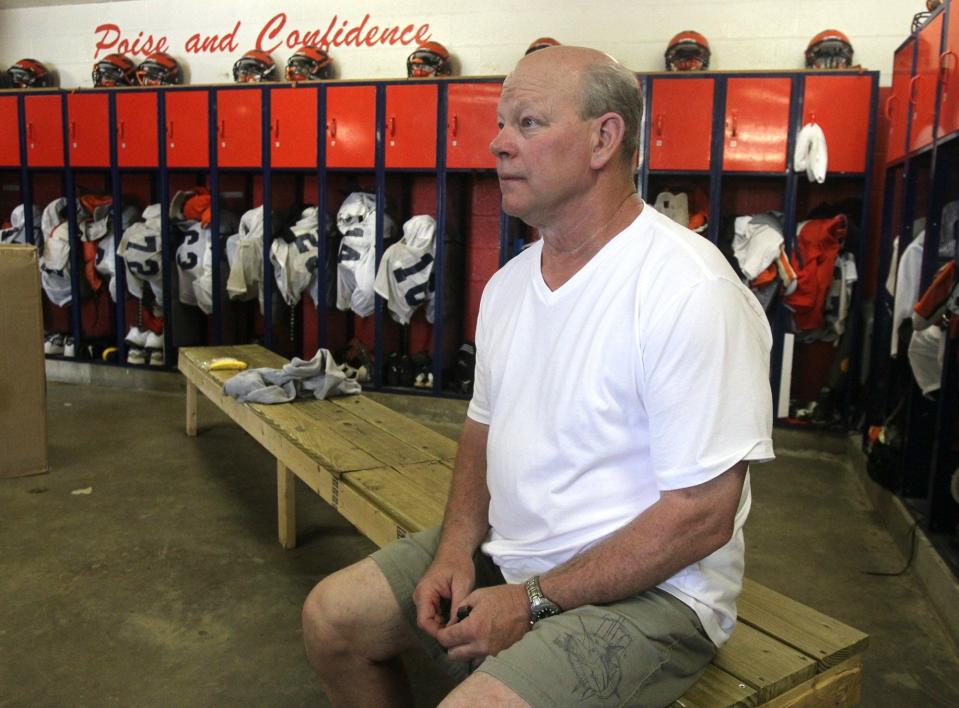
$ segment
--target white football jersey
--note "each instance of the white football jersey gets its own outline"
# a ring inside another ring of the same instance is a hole
[[[67,200],[63,196],[52,201],[44,208],[41,218],[41,229],[44,240],[49,238],[54,228],[61,223],[67,220]]]
[[[44,291],[53,303],[62,306],[69,304],[72,298],[72,292],[70,286],[70,253],[69,232],[67,224],[67,198],[61,197],[49,203],[43,210],[40,221],[43,245],[42,256],[40,260],[41,284]]]
[[[354,226],[364,224],[367,219],[375,214],[376,205],[375,200],[375,195],[362,192],[353,192],[343,201],[337,214],[337,228],[342,235],[346,235]]]
[[[227,291],[230,298],[234,300],[247,301],[259,296],[262,312],[262,290],[261,286],[263,263],[263,206],[246,211],[240,219],[238,232],[226,240],[226,252],[230,270],[227,282]]]
[[[318,248],[318,209],[312,206],[304,209],[298,221],[274,240],[271,246],[271,260],[274,270],[274,275],[279,292],[286,304],[292,306],[300,301],[303,291],[315,283]]]
[[[366,193],[352,193],[342,204],[337,216],[337,228],[343,236],[338,249],[337,270],[337,309],[350,310],[363,318],[373,312],[375,301],[375,241],[376,215],[374,195]],[[384,215],[383,234],[384,242],[392,240],[396,225],[388,215]]]
[[[70,270],[70,256],[69,225],[66,220],[53,227],[48,238],[45,239],[43,256],[40,262],[41,282],[44,291],[53,304],[63,307],[71,303],[72,297]]]
[[[170,224],[171,228],[175,229],[183,239],[175,252],[178,272],[178,293],[180,301],[184,304],[196,306],[197,302],[193,283],[200,277],[205,250],[209,239],[210,229],[202,227],[199,221],[186,220]]]
[[[95,264],[95,269],[98,274],[108,281],[108,288],[111,300],[116,301],[115,282],[115,259],[116,257],[115,238],[112,233],[107,236],[97,241]]]
[[[163,303],[162,285],[161,208],[159,204],[152,204],[143,211],[142,217],[144,221],[134,223],[125,228],[118,251],[119,255],[124,260],[128,291],[136,298],[142,299],[144,294],[144,284],[149,286],[157,302]]]
[[[337,267],[338,249],[337,245],[338,235],[335,225],[335,220],[326,214],[323,236],[326,240],[325,259],[325,293],[321,300],[318,290],[318,271],[315,271],[309,285],[309,292],[313,302],[321,306],[335,307],[337,297]]]
[[[388,308],[394,320],[401,324],[408,324],[415,310],[422,305],[427,304],[426,316],[429,322],[433,322],[434,287],[433,280],[433,265],[435,258],[435,241],[436,223],[432,216],[421,215],[413,217],[404,224],[402,239],[385,250],[375,279],[375,292],[388,300]]]
[[[198,276],[193,282],[193,290],[197,306],[207,315],[213,314],[213,300],[212,269],[213,260],[212,249],[212,231],[208,228],[204,228],[204,246],[198,270]]]
[[[33,208],[33,238],[28,241],[26,232],[24,204],[20,204],[13,209],[10,220],[11,224],[10,228],[0,230],[0,243],[10,243],[21,244],[32,243],[41,246],[43,236],[40,228],[41,220],[41,212],[35,205]]]
[[[231,299],[244,301],[258,298],[261,314],[264,310],[263,257],[264,236],[263,225],[263,207],[259,206],[246,212],[240,219],[238,232],[227,239],[226,246],[227,257],[230,267],[227,279],[227,292]],[[273,321],[282,316],[283,302],[280,297],[275,297],[271,300]],[[281,271],[277,277],[286,279],[286,273]],[[270,224],[275,227],[277,223],[274,219]],[[279,229],[273,228],[275,234]]]
[[[97,273],[104,277],[108,284],[108,290],[112,301],[116,301],[115,269],[116,241],[112,223],[112,209],[107,205],[96,210],[96,217],[94,221],[85,225],[83,231],[85,240],[96,242],[97,246],[94,266]],[[125,205],[122,210],[121,215],[124,230],[140,218],[139,210],[131,205]]]

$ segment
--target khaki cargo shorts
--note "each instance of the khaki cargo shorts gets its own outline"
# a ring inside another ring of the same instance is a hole
[[[487,657],[476,670],[492,675],[533,706],[640,706],[644,708],[669,705],[698,679],[717,651],[694,612],[681,601],[656,588],[624,601],[600,606],[583,606],[540,621],[519,641],[494,657]],[[466,662],[450,662],[443,647],[416,626],[416,615],[412,595],[417,582],[432,561],[439,539],[438,527],[400,539],[371,555],[386,577],[406,617],[415,630],[425,651],[459,681],[468,675]],[[475,557],[477,588],[506,582],[491,559],[478,551]]]

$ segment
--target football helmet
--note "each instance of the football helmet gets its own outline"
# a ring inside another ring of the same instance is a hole
[[[943,0],[926,0],[925,4],[927,11],[916,13],[913,17],[911,27],[911,32],[914,33],[918,31],[930,18],[932,13],[941,6]]]
[[[853,53],[853,48],[848,38],[843,32],[833,29],[827,29],[815,35],[809,42],[805,52],[805,67],[812,69],[841,69],[848,68],[852,65]]]
[[[42,63],[34,59],[28,58],[23,58],[10,67],[7,71],[10,81],[10,88],[33,88],[48,87],[52,85],[52,75]]]
[[[524,53],[527,55],[535,51],[552,46],[559,46],[560,42],[551,37],[539,37],[532,42]]]
[[[135,65],[129,58],[122,54],[114,53],[105,56],[94,64],[92,75],[93,83],[96,87],[131,86],[136,84]]]
[[[439,76],[450,76],[452,72],[450,57],[449,53],[443,45],[437,42],[431,41],[422,44],[410,54],[407,60],[407,74],[408,78]]]
[[[179,63],[169,55],[163,52],[154,52],[146,57],[139,65],[136,72],[138,83],[142,86],[175,85],[181,83],[181,69]]]
[[[665,67],[667,71],[685,71],[704,70],[708,69],[711,54],[709,42],[702,34],[691,30],[686,30],[677,34],[669,41],[665,55]]]
[[[328,79],[332,78],[332,60],[328,53],[322,49],[315,46],[303,45],[287,61],[285,73],[287,81],[299,81]]]
[[[267,82],[276,80],[276,66],[271,56],[266,52],[254,49],[248,51],[234,63],[233,72],[234,81],[238,83],[261,82]]]

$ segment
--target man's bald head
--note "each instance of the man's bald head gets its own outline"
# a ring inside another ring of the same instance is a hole
[[[541,76],[558,88],[568,90],[572,93],[582,119],[589,120],[611,112],[620,115],[624,122],[624,133],[621,154],[632,170],[632,157],[638,149],[640,126],[643,108],[642,91],[634,74],[608,54],[590,48],[562,45],[542,49],[522,58],[513,73],[525,75],[533,74]],[[512,75],[505,80],[509,84]]]

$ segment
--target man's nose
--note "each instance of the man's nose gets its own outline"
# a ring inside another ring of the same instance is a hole
[[[511,154],[514,150],[513,142],[507,125],[502,126],[497,134],[491,142],[489,148],[491,153],[496,157],[505,157]]]

